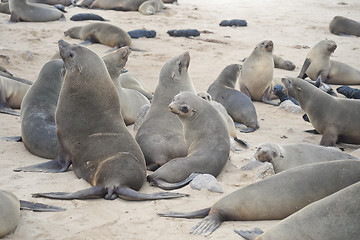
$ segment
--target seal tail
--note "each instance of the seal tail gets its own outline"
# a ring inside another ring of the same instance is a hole
[[[45,204],[29,202],[30,201],[20,200],[20,209],[23,210],[28,210],[36,212],[59,212],[67,210],[64,208],[59,207]]]
[[[167,192],[159,192],[151,194],[148,194],[140,193],[132,189],[125,187],[117,187],[115,190],[119,197],[125,200],[136,201],[156,200],[161,199],[167,199],[178,198],[182,197],[189,196],[188,194],[175,193]]]
[[[91,199],[105,197],[105,196],[108,192],[107,191],[104,187],[100,186],[94,186],[89,188],[72,193],[62,192],[39,193],[32,194],[32,197],[37,198],[43,197],[46,198],[63,200],[67,200],[80,199],[80,200],[85,199]]]
[[[187,213],[175,212],[158,213],[157,215],[163,217],[181,218],[187,218],[191,219],[196,218],[202,218],[206,217],[209,213],[211,208],[206,208],[204,209],[203,209]]]
[[[157,178],[153,179],[149,175],[147,178],[148,181],[152,183],[151,184],[164,190],[171,190],[178,189],[185,186],[191,182],[195,177],[201,174],[202,173],[194,173],[196,172],[192,173],[185,179],[184,180],[177,183],[170,183],[165,181],[165,180]]]
[[[249,231],[238,230],[234,230],[234,231],[245,239],[248,240],[255,240],[259,235],[263,234],[263,231],[260,229],[256,227],[253,230]]]

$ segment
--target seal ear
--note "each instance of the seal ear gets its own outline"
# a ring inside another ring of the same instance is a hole
[[[297,86],[298,87],[296,87],[298,91],[301,91],[301,88]]]
[[[172,72],[171,77],[171,79],[174,79],[175,75],[175,72]]]

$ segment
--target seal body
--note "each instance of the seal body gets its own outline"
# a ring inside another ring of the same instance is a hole
[[[338,35],[354,35],[358,37],[360,36],[360,22],[355,21],[351,19],[340,16],[335,16],[332,20],[329,25],[329,29],[331,33]]]
[[[344,95],[345,97],[350,98],[356,99],[360,99],[360,89],[353,88],[348,86],[341,86],[336,89],[338,93],[340,93]]]
[[[273,165],[275,173],[299,166],[315,163],[329,161],[351,159],[357,159],[357,158],[339,150],[340,149],[321,146],[305,143],[279,145],[272,143],[265,143],[258,146],[256,151],[254,155],[256,160],[263,162],[269,162]]]
[[[139,12],[145,15],[153,15],[160,11],[164,8],[165,8],[164,3],[163,4],[162,0],[147,0],[140,5],[138,9]]]
[[[288,91],[289,95],[295,99],[299,103],[301,107],[308,116],[311,123],[317,131],[323,135],[320,144],[326,146],[335,146],[337,141],[347,143],[360,144],[360,122],[353,119],[360,119],[360,113],[358,110],[360,106],[360,101],[353,99],[346,99],[333,97],[314,86],[303,80],[298,78],[287,77],[281,80]]]
[[[181,157],[185,157],[187,154],[187,149],[185,143],[182,124],[176,115],[172,114],[168,109],[168,106],[175,95],[182,91],[190,91],[196,93],[188,71],[190,60],[190,56],[188,52],[186,52],[167,61],[162,68],[159,77],[159,81],[154,94],[150,109],[144,121],[136,134],[136,140],[139,144],[144,154],[148,168],[154,170],[165,163],[174,158]]]
[[[96,0],[91,4],[90,8],[98,8],[110,10],[129,11],[138,11],[138,9],[141,4],[147,0]]]
[[[0,190],[0,237],[2,237],[14,230],[20,220],[20,203],[16,196],[13,194],[9,192],[2,190]]]
[[[57,140],[55,121],[55,114],[60,91],[62,85],[65,72],[64,64],[62,60],[52,60],[43,66],[36,80],[25,95],[21,105],[21,131],[22,141],[27,150],[35,155],[45,158],[55,159],[58,154],[59,150],[58,138]]]
[[[270,100],[276,98],[272,93],[272,83],[274,66],[274,62],[272,53],[273,49],[273,42],[267,40],[258,44],[253,51],[249,57],[243,63],[241,72],[239,77],[240,91],[247,95],[252,100],[256,101],[260,101],[274,105],[277,105]]]
[[[256,110],[254,105],[250,99],[243,93],[235,89],[236,82],[241,70],[241,66],[237,64],[233,64],[224,68],[218,77],[209,87],[207,91],[211,96],[214,100],[222,104],[235,122],[245,124],[248,128],[240,131],[246,132],[250,132],[254,131],[259,128]]]
[[[11,14],[9,7],[9,3],[7,1],[6,3],[0,2],[0,13]]]
[[[77,27],[73,27],[68,30],[64,32],[65,36],[69,36],[73,38],[80,39],[96,43],[100,43],[111,47],[115,47],[119,48],[125,46],[130,46],[131,42],[130,36],[123,30],[113,25],[106,23],[91,23],[84,26]]]

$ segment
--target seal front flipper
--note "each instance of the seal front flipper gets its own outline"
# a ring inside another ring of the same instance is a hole
[[[125,200],[137,201],[154,200],[163,199],[167,199],[178,198],[188,196],[188,194],[175,193],[169,192],[159,192],[151,194],[147,194],[141,193],[129,188],[125,187],[117,187],[115,191],[118,195],[118,197],[119,197]]]
[[[199,210],[192,212],[187,213],[177,212],[173,212],[159,213],[156,215],[163,217],[181,218],[186,218],[190,219],[197,218],[202,218],[206,217],[209,213],[211,208],[206,208],[204,209]]]
[[[16,116],[20,116],[20,113],[16,111],[9,107],[5,106],[2,104],[0,104],[0,113],[2,113]]]
[[[234,138],[235,141],[240,144],[246,148],[249,148],[249,144],[245,141],[238,138]]]
[[[220,226],[223,221],[220,215],[214,213],[212,214],[207,216],[190,230],[190,233],[196,235],[203,235],[207,236],[211,234],[213,232]]]
[[[245,239],[248,240],[255,240],[259,235],[263,234],[263,231],[260,229],[256,227],[254,229],[250,231],[238,230],[234,230],[234,231]]]
[[[270,98],[272,94],[270,93],[272,93],[272,89],[273,88],[269,87],[264,91],[264,94],[262,96],[262,100],[261,98],[262,102],[272,105],[277,106],[280,104],[274,102],[270,100]]]
[[[27,172],[45,172],[54,173],[65,172],[69,167],[71,163],[72,162],[63,164],[60,163],[56,160],[51,160],[43,163],[37,164],[36,164],[28,166],[15,169],[12,171],[18,172],[22,172],[20,171]]]
[[[311,63],[311,62],[310,58],[306,58],[303,64],[302,69],[301,69],[299,74],[298,77],[298,78],[305,79],[307,76],[306,72],[309,67]]]
[[[32,197],[37,198],[43,197],[46,198],[64,200],[82,199],[86,199],[103,198],[109,192],[102,186],[94,186],[89,188],[72,193],[62,192],[39,193],[32,194]]]
[[[36,212],[59,212],[67,210],[64,208],[59,207],[45,204],[29,202],[29,201],[20,200],[20,210],[28,210]]]
[[[175,183],[170,183],[165,181],[165,180],[158,178],[155,177],[157,176],[152,174],[147,176],[147,179],[151,184],[164,190],[171,190],[180,188],[185,186],[191,182],[195,177],[201,174],[202,173],[198,173],[194,172],[195,173],[191,173],[187,178],[182,181]]]

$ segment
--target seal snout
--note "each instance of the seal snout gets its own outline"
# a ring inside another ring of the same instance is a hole
[[[171,102],[168,107],[169,111],[175,114],[179,114],[180,113],[175,103],[173,102]]]
[[[190,55],[188,51],[184,52],[181,56],[180,54],[180,60],[182,67],[188,69],[190,61]]]
[[[272,52],[273,48],[273,43],[270,39],[269,41],[265,41],[264,46],[264,48],[267,50],[265,51]]]

